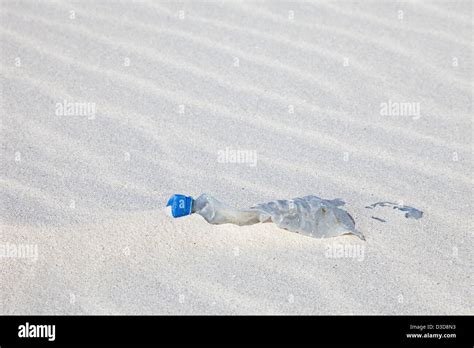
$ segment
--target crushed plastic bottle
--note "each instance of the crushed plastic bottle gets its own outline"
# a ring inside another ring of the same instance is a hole
[[[261,222],[274,222],[278,227],[315,238],[324,238],[333,237],[345,234],[353,234],[365,241],[363,234],[355,229],[355,222],[347,211],[337,208],[345,203],[339,200],[325,200],[315,196],[307,196],[290,200],[277,200],[266,203],[259,204],[247,209],[237,209],[221,202],[210,196],[203,194],[196,199],[182,195],[175,195],[167,202],[172,208],[173,217],[179,217],[195,213],[199,214],[208,222],[212,224],[221,224],[230,223],[242,226],[255,224]]]

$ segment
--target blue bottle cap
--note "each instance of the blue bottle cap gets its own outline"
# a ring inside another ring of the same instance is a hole
[[[192,208],[193,199],[192,197],[179,194],[174,194],[168,201],[167,206],[171,206],[171,208],[172,216],[176,218],[179,217],[185,216],[191,214]]]

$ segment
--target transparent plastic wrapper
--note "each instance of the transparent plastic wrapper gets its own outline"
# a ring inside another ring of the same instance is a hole
[[[216,199],[205,194],[203,194],[194,200],[190,197],[180,196],[189,199],[180,205],[186,211],[177,211],[172,214],[176,217],[195,213],[200,215],[208,222],[212,224],[221,224],[230,223],[242,226],[255,224],[261,222],[272,222],[281,228],[315,238],[324,238],[333,237],[345,234],[352,234],[364,240],[362,233],[355,229],[355,223],[352,217],[345,210],[338,208],[345,203],[339,200],[325,200],[315,196],[308,196],[287,200],[277,200],[266,203],[259,204],[247,209],[237,209],[221,202]],[[167,205],[179,206],[179,202],[173,201],[173,196]]]

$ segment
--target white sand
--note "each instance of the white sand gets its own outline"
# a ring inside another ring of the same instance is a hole
[[[65,2],[1,1],[0,8],[2,110],[1,115],[1,246],[36,246],[37,258],[0,257],[0,314],[201,314],[205,313],[400,314],[473,314],[472,244],[473,143],[472,112],[472,2],[369,2],[287,3],[119,2]],[[168,197],[177,192],[196,196],[203,191],[240,208],[268,200],[314,194],[328,199],[341,198],[368,241],[346,236],[323,240],[301,236],[267,224],[246,227],[208,225],[199,215],[173,220],[162,211]],[[379,201],[399,202],[425,211],[422,220],[405,219],[402,213],[385,207],[372,211],[363,207]],[[227,149],[255,151],[258,159],[255,167],[247,163],[219,163],[218,152]],[[86,115],[58,115],[56,104],[65,101],[97,108]],[[383,115],[381,103],[413,104],[420,109],[409,115]],[[364,252],[357,257],[330,257],[329,251],[345,245]]]

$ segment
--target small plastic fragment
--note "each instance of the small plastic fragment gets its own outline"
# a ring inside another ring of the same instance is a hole
[[[378,206],[384,207],[388,206],[401,211],[405,212],[405,217],[408,218],[420,219],[423,215],[423,212],[415,208],[390,202],[378,202],[367,206],[366,207],[366,208],[371,209],[373,209]]]

